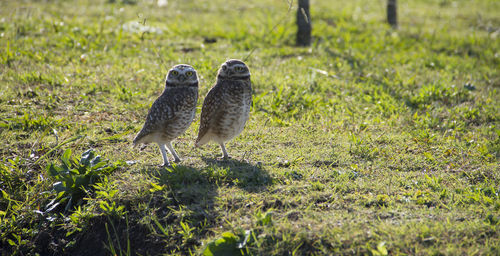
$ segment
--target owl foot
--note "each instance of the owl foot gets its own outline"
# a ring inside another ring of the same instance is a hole
[[[220,145],[223,156],[224,157],[218,158],[217,159],[217,160],[222,161],[226,161],[230,159],[231,158],[227,152],[226,148],[225,147],[224,143],[220,143],[219,145]]]
[[[227,161],[233,158],[230,156],[224,156],[222,157],[218,157],[217,160],[220,161]]]
[[[161,168],[170,168],[173,166],[169,163],[165,163],[158,166]]]
[[[165,145],[174,158],[174,161],[172,162],[178,163],[182,161],[182,160],[177,154],[175,150],[171,144],[171,142],[166,143]]]

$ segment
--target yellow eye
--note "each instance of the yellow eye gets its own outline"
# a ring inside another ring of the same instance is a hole
[[[179,74],[178,71],[174,70],[170,73],[173,75],[177,76]]]
[[[187,72],[186,73],[187,76],[192,76],[193,74],[193,72],[191,71],[189,71]]]
[[[234,68],[236,69],[235,70],[239,72],[243,71],[243,68],[239,66],[238,66]]]

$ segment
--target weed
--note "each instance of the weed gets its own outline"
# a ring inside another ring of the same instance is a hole
[[[53,163],[48,166],[47,169],[48,174],[58,181],[53,184],[53,189],[57,196],[47,206],[47,212],[49,212],[62,203],[66,203],[65,211],[76,205],[80,205],[85,194],[92,184],[97,183],[103,176],[108,174],[121,166],[119,162],[109,164],[98,155],[96,156],[94,151],[91,148],[83,153],[80,158],[72,157],[72,153],[71,149],[66,149],[60,159],[61,165],[58,166]],[[101,192],[102,194],[106,192]],[[115,210],[114,208],[110,210]]]

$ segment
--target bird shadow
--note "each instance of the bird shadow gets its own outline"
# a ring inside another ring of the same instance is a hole
[[[215,208],[219,188],[223,186],[236,186],[246,191],[253,192],[261,191],[273,182],[266,170],[259,164],[252,164],[234,159],[222,161],[201,157],[207,165],[200,168],[195,168],[186,165],[174,164],[168,167],[146,166],[139,171],[150,176],[153,180],[152,185],[152,195],[148,205],[148,209],[154,209],[155,215],[160,225],[176,227],[182,226],[182,222],[189,223],[189,227],[196,227],[191,238],[186,240],[181,236],[176,236],[164,246],[166,251],[178,250],[178,245],[182,244],[181,254],[189,254],[189,250],[201,246],[200,242],[206,237],[207,227],[212,227],[218,225],[218,212]]]
[[[264,190],[268,185],[272,184],[272,179],[268,172],[263,167],[260,163],[255,164],[245,161],[234,159],[218,160],[201,156],[201,159],[208,165],[207,169],[207,173],[212,174],[212,176],[219,177],[217,181],[230,185],[234,185],[247,191],[256,192]]]
[[[189,166],[181,165],[174,165],[167,167],[157,167],[157,168],[152,175],[158,180],[159,185],[165,185],[172,193],[172,200],[175,205],[183,205],[196,212],[198,208],[207,209],[212,208],[213,203],[213,199],[217,194],[217,187],[207,179],[207,174]]]

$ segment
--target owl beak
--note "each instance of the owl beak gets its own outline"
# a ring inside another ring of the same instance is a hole
[[[186,76],[184,75],[179,75],[178,79],[181,81],[185,81],[186,80]]]

